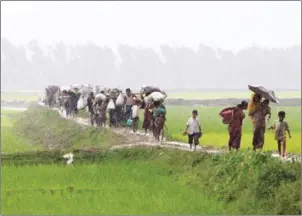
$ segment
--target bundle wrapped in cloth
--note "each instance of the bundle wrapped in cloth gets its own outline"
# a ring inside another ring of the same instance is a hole
[[[167,96],[167,94],[159,88],[151,86],[143,86],[141,89],[140,94],[142,98],[146,97],[155,92],[157,92],[162,93],[162,94]]]
[[[153,101],[154,102],[156,101],[163,102],[167,96],[167,95],[164,94],[160,92],[154,92],[152,93],[147,96],[146,95],[146,99],[145,101],[147,100],[149,102]]]
[[[106,95],[105,95],[101,93],[95,95],[96,100],[105,100],[106,99]]]

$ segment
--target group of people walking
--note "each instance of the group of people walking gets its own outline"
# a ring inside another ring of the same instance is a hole
[[[240,147],[242,133],[242,129],[243,121],[245,117],[244,110],[248,110],[248,115],[253,125],[253,141],[252,139],[253,150],[262,149],[264,145],[266,128],[267,128],[267,121],[269,121],[271,117],[271,109],[269,105],[269,100],[263,98],[261,95],[253,93],[251,98],[250,103],[243,101],[235,107],[230,107],[222,110],[219,114],[223,119],[223,123],[228,124],[229,138],[229,150],[234,149],[238,150]],[[288,124],[285,120],[285,112],[281,110],[278,114],[279,119],[271,125],[268,129],[275,129],[275,138],[278,144],[278,149],[280,156],[285,157],[286,155],[286,131],[291,139],[291,136]]]
[[[97,98],[95,94],[91,91],[87,100],[87,104],[90,115],[90,119],[91,125],[96,125],[105,127],[107,124],[106,110],[109,112],[109,122],[108,126],[110,127],[131,126],[133,133],[136,133],[138,129],[139,113],[139,109],[144,109],[144,114],[143,127],[147,135],[150,130],[159,142],[160,136],[163,137],[163,130],[166,118],[166,109],[162,102],[164,101],[152,101],[144,100],[144,96],[138,97],[137,95],[133,94],[130,88],[127,88],[125,92],[126,93],[120,92],[114,96],[103,98]],[[100,94],[105,94],[102,90]]]
[[[149,95],[155,92],[161,92],[158,97],[167,96],[164,92],[157,88],[148,86],[149,87],[143,87],[141,92],[140,97],[132,93],[131,89],[127,88],[125,92],[117,89],[110,90],[110,93],[102,91],[96,94],[92,91],[85,94],[89,95],[86,102],[90,116],[91,125],[95,125],[106,127],[107,123],[107,110],[109,113],[109,127],[131,126],[134,134],[138,131],[139,112],[140,108],[144,110],[143,123],[143,128],[147,135],[150,131],[158,142],[162,136],[163,138],[167,111],[163,103],[164,100],[145,100]],[[270,101],[263,98],[261,94],[253,93],[250,102],[244,101],[234,107],[229,107],[222,110],[219,114],[222,118],[223,124],[228,124],[229,140],[228,144],[229,150],[234,149],[239,150],[241,142],[243,121],[246,116],[243,110],[247,110],[248,116],[252,122],[253,126],[253,141],[252,139],[253,150],[262,149],[264,145],[267,122],[271,117]],[[288,123],[284,120],[286,115],[284,111],[280,111],[278,114],[279,119],[267,129],[275,129],[275,138],[277,142],[279,154],[284,158],[286,154],[286,132],[291,136]],[[197,110],[193,110],[192,115],[188,120],[183,134],[188,136],[188,140],[191,150],[194,143],[194,151],[199,143],[202,133]],[[78,112],[77,106],[82,93],[78,93],[71,90],[67,91],[63,90],[60,105],[65,107],[67,116]],[[45,90],[47,90],[49,104],[52,104],[53,96],[56,88],[52,86]],[[97,97],[100,94],[105,97]],[[65,95],[67,99],[64,101]]]

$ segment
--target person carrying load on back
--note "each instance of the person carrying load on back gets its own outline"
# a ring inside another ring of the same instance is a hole
[[[249,104],[245,101],[243,101],[235,107],[229,107],[222,110],[219,114],[224,124],[228,124],[229,138],[228,146],[230,151],[233,148],[237,150],[240,148],[242,132],[242,124],[243,120],[245,117],[243,110],[246,110]]]
[[[87,102],[88,110],[90,113],[90,121],[92,126],[94,126],[95,118],[95,114],[93,105],[94,103],[95,97],[93,92],[90,92],[88,99],[87,97]]]
[[[154,102],[153,103],[154,107],[152,111],[153,115],[153,133],[156,140],[159,141],[160,135],[162,135],[161,139],[162,138],[163,140],[163,133],[166,117],[166,109],[164,105],[163,105],[161,101],[156,101]]]

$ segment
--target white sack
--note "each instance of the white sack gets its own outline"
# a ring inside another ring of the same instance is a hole
[[[124,103],[124,98],[121,92],[117,98],[116,103],[116,105],[123,105]]]
[[[101,93],[97,94],[96,94],[95,98],[98,100],[105,100],[106,99],[106,95],[105,95]]]
[[[84,98],[80,97],[80,98],[77,103],[77,109],[81,109],[85,108],[86,104],[84,100]]]
[[[159,92],[155,92],[151,93],[148,97],[149,102],[150,100],[157,101],[163,101],[166,97],[167,96]]]
[[[107,106],[107,110],[111,110],[115,109],[115,105],[112,99],[111,98]]]

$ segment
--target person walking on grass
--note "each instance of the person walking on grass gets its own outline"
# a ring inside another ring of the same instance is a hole
[[[278,114],[278,116],[279,120],[275,121],[273,125],[269,127],[269,130],[275,129],[275,138],[277,142],[278,146],[278,150],[279,154],[282,158],[285,158],[286,156],[286,132],[288,132],[289,138],[290,139],[291,139],[291,135],[287,121],[284,121],[286,115],[284,111],[280,111]],[[282,150],[281,148],[282,146]]]
[[[199,139],[202,135],[201,129],[200,122],[197,116],[198,116],[198,112],[197,110],[193,110],[192,113],[192,117],[189,118],[187,122],[185,130],[183,133],[183,135],[188,135],[188,142],[190,146],[191,151],[192,149],[193,141],[194,143],[194,151],[196,150],[196,146],[199,145]]]

